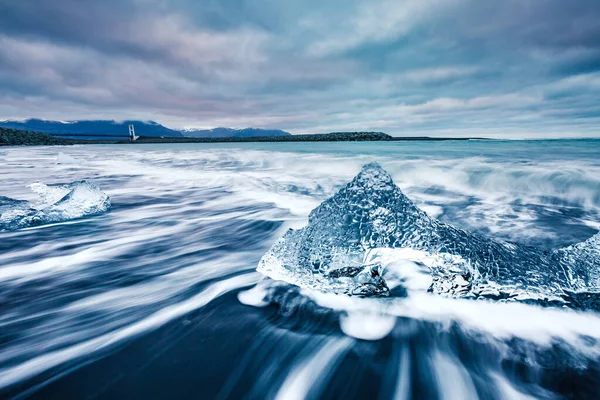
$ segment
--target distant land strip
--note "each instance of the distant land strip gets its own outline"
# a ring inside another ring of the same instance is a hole
[[[166,138],[141,136],[135,141],[131,141],[127,138],[120,139],[85,140],[65,139],[43,133],[10,129],[0,128],[0,146],[35,145],[61,145],[84,144],[140,144],[163,143],[220,143],[243,142],[339,142],[362,141],[437,141],[478,139],[479,140],[489,140],[485,138],[466,137],[460,138],[449,138],[420,136],[408,137],[394,137],[381,132],[339,132],[320,134],[307,134],[301,135],[279,136],[235,137],[202,138],[182,137],[164,137]]]
[[[381,132],[333,132],[335,133],[315,134],[302,134],[286,136],[268,136],[246,137],[195,138],[188,137],[182,138],[171,138],[141,137],[133,143],[214,143],[237,142],[328,142],[375,141],[435,141],[458,140],[483,139],[485,138],[456,138],[434,137],[421,136],[407,137],[394,137]]]

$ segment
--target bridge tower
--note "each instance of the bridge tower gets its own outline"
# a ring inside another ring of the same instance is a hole
[[[134,126],[135,125],[131,124],[129,126],[129,137],[130,141],[134,141],[138,139],[138,138],[135,134]]]

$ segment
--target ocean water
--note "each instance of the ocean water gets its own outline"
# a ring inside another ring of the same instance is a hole
[[[543,306],[521,302],[459,299],[416,290],[406,297],[367,298],[314,291],[270,280],[255,270],[261,258],[288,229],[305,226],[309,212],[335,194],[369,162],[379,162],[406,196],[431,217],[473,233],[550,251],[584,241],[600,230],[600,140],[558,140],[550,141],[506,141],[355,143],[270,143],[40,147],[0,148],[0,315],[0,398],[115,398],[298,399],[311,398],[436,399],[596,398],[600,390],[600,317],[593,307],[584,309],[554,305]],[[421,289],[421,282],[407,282]]]

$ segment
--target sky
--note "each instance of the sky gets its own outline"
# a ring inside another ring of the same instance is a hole
[[[187,0],[0,0],[0,119],[37,118],[63,120],[90,119],[150,119],[172,128],[251,127],[284,129],[293,133],[369,130],[381,131],[397,136],[478,136],[511,138],[564,137],[600,137],[600,0],[583,0]]]

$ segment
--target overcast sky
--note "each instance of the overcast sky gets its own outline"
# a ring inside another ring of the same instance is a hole
[[[245,127],[278,128],[297,133],[349,130],[377,130],[396,135],[539,137],[600,136],[600,0],[289,0],[0,0],[0,119],[36,117],[47,119],[151,119],[170,127]]]

